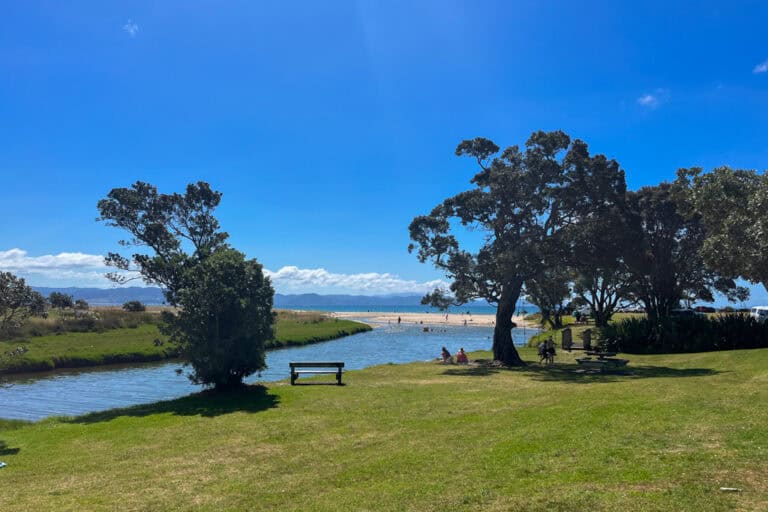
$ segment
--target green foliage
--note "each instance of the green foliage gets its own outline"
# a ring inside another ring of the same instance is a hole
[[[567,227],[583,222],[626,190],[624,175],[617,162],[602,155],[590,156],[586,143],[572,139],[561,131],[547,132],[539,131],[532,134],[523,150],[518,146],[511,146],[497,154],[500,148],[488,139],[478,138],[461,142],[455,152],[476,159],[481,171],[471,179],[473,188],[445,200],[428,214],[416,217],[410,225],[411,251],[416,251],[419,261],[432,263],[452,279],[450,289],[459,305],[478,297],[498,306],[493,342],[494,357],[510,365],[523,364],[513,345],[511,333],[514,308],[524,283],[556,265],[567,253]],[[485,239],[482,246],[475,250],[475,242],[462,244],[458,235],[462,235],[459,225],[481,233]],[[432,298],[441,298],[443,293],[436,293]]]
[[[146,313],[140,315],[130,314],[120,310],[109,308],[100,308],[95,310],[85,311],[57,311],[45,318],[28,318],[23,325],[9,331],[5,338],[10,339],[20,339],[44,336],[53,334],[60,335],[72,332],[80,333],[89,332],[102,332],[114,329],[134,327],[144,323],[158,323],[161,315]]]
[[[679,353],[761,348],[768,348],[768,324],[757,322],[748,315],[734,314],[727,314],[711,317],[697,316],[681,318],[663,318],[655,322],[647,318],[632,318],[604,326],[600,332],[600,345],[609,350],[630,353]]]
[[[632,277],[632,286],[629,297],[642,303],[652,322],[669,316],[671,310],[679,307],[681,301],[714,301],[714,291],[722,293],[730,300],[744,300],[748,295],[748,289],[737,286],[731,275],[722,275],[710,269],[702,259],[701,250],[707,235],[698,215],[688,215],[684,190],[677,184],[663,183],[652,187],[643,187],[639,191],[629,193],[629,201],[634,219],[630,225],[632,237],[635,243],[626,248],[625,260]]]
[[[225,244],[228,234],[221,231],[213,212],[220,202],[221,194],[204,182],[188,185],[185,194],[161,194],[149,183],[137,182],[130,188],[113,189],[98,205],[102,222],[127,230],[132,239],[120,241],[123,246],[150,247],[151,254],[135,253],[129,257],[114,253],[107,254],[106,261],[120,271],[108,275],[116,282],[126,282],[130,272],[137,272],[145,281],[161,285],[168,304],[179,307],[179,312],[164,312],[167,332],[192,370],[189,376],[192,381],[227,390],[240,385],[244,377],[264,367],[264,343],[272,337],[272,302],[274,293],[268,278],[264,277],[261,265]]]
[[[701,252],[705,261],[710,267],[724,275],[738,275],[755,283],[761,283],[768,291],[768,221],[765,216],[768,211],[768,174],[750,170],[735,170],[728,167],[721,167],[704,174],[700,168],[678,170],[678,183],[686,191],[691,213],[700,216],[707,233]]]
[[[73,308],[75,304],[74,301],[73,296],[59,292],[53,292],[48,296],[48,301],[52,308],[61,309],[69,308]]]
[[[42,296],[27,286],[23,278],[19,278],[9,272],[0,272],[0,339],[8,336],[10,332],[21,327],[29,316],[36,315],[44,313],[44,300]]]
[[[183,272],[184,285],[176,290],[176,298],[183,308],[176,313],[163,313],[167,324],[163,329],[179,347],[181,357],[191,365],[194,371],[188,376],[195,383],[214,386],[218,389],[230,389],[241,384],[244,377],[265,368],[265,342],[273,338],[273,320],[272,304],[274,293],[268,278],[264,276],[261,265],[254,260],[246,260],[243,254],[232,249],[221,248]]]
[[[146,307],[140,301],[135,300],[129,301],[123,304],[122,308],[126,311],[131,312],[142,312],[146,310]]]
[[[545,270],[526,281],[525,288],[528,299],[531,303],[538,307],[540,311],[539,318],[540,325],[550,325],[554,328],[559,328],[563,326],[563,319],[566,309],[564,303],[570,297],[569,274],[562,268],[554,267]]]
[[[74,309],[83,311],[88,310],[90,306],[89,306],[88,302],[83,299],[77,299],[74,304]]]

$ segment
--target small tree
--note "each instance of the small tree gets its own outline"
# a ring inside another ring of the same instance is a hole
[[[569,285],[569,276],[566,270],[556,267],[547,270],[527,280],[525,284],[525,290],[529,301],[540,309],[541,317],[541,324],[545,326],[549,324],[555,329],[563,327],[562,318],[566,311],[565,304],[571,294],[571,289]]]
[[[6,335],[13,329],[20,327],[29,316],[44,314],[44,307],[40,305],[45,303],[42,296],[27,286],[24,279],[20,278],[9,272],[0,272],[0,336]]]
[[[83,299],[77,299],[74,304],[74,309],[83,311],[89,309],[89,305],[87,301]]]
[[[273,337],[272,287],[257,261],[249,260],[226,244],[227,233],[221,231],[213,212],[220,202],[221,193],[214,191],[204,181],[188,185],[185,194],[161,194],[150,184],[137,182],[130,188],[113,189],[98,205],[102,222],[127,230],[133,238],[121,242],[122,245],[148,247],[150,254],[135,253],[129,258],[113,252],[107,255],[106,262],[124,272],[135,271],[147,282],[161,285],[168,304],[180,307],[178,313],[164,312],[163,316],[167,323],[163,329],[180,348],[182,356],[192,368],[190,379],[197,383],[215,386],[219,391],[240,385],[244,377],[264,368],[264,342]],[[120,284],[131,279],[122,273],[111,273],[107,276]]]
[[[129,301],[123,304],[123,310],[130,312],[145,312],[146,308],[140,301],[135,300]]]
[[[60,309],[64,309],[73,308],[75,304],[74,301],[73,296],[59,292],[53,292],[49,295],[48,300],[52,308]]]

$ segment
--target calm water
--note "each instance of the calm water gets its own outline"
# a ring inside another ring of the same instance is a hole
[[[49,416],[72,415],[175,398],[198,391],[202,387],[191,384],[187,378],[176,373],[180,363],[161,363],[93,370],[69,371],[65,370],[16,378],[8,388],[0,388],[0,418],[36,420]],[[270,351],[267,355],[268,368],[259,376],[253,375],[247,382],[266,382],[287,379],[289,375],[288,361],[313,360],[340,360],[345,362],[345,369],[354,370],[380,364],[422,361],[438,358],[443,344],[453,353],[463,346],[468,351],[491,349],[491,327],[459,326],[438,327],[435,332],[424,333],[421,326],[412,324],[399,326],[386,324],[376,327],[373,331],[313,345]],[[514,329],[514,339],[517,344],[524,344],[535,331]],[[353,384],[355,376],[345,376],[345,380]]]
[[[480,314],[496,315],[496,306],[476,305],[471,304],[458,307],[451,307],[446,311],[442,311],[422,305],[374,306],[364,305],[340,306],[323,306],[317,305],[295,306],[283,306],[288,309],[295,309],[311,311],[356,312],[409,313],[428,313],[443,314],[447,312],[452,315],[463,314],[468,312],[475,315]],[[534,306],[527,303],[523,306],[518,305],[515,312],[516,315],[523,315],[537,312],[539,310]]]

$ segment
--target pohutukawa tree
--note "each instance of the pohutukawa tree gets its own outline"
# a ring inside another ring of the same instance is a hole
[[[243,254],[226,244],[227,233],[223,232],[213,214],[221,199],[221,193],[214,191],[204,181],[188,185],[185,194],[161,194],[149,183],[137,182],[130,188],[115,188],[98,205],[102,222],[128,231],[132,238],[119,242],[125,246],[146,248],[147,252],[137,252],[128,257],[115,253],[108,253],[106,262],[120,271],[107,274],[114,282],[123,283],[131,279],[125,273],[134,271],[144,282],[160,285],[168,304],[179,307],[178,313],[164,312],[166,323],[163,329],[179,347],[181,355],[192,368],[189,378],[196,383],[213,386],[220,391],[240,386],[244,377],[265,368],[264,342],[273,337],[273,287],[256,260],[246,260]]]
[[[761,283],[768,292],[768,220],[765,215],[768,210],[768,173],[759,173],[754,170],[740,170],[722,167],[705,174],[700,168],[678,170],[677,184],[685,186],[688,200],[694,212],[700,216],[707,234],[702,246],[702,256],[709,267],[725,275],[738,275],[754,283]]]
[[[629,295],[644,305],[650,320],[655,321],[669,316],[671,310],[679,307],[681,302],[714,301],[714,293],[719,292],[731,301],[742,301],[749,297],[748,289],[738,286],[733,277],[736,273],[722,274],[707,266],[701,253],[708,237],[700,216],[690,208],[686,191],[680,184],[661,183],[655,186],[642,188],[627,195],[634,219],[629,228],[636,243],[626,251],[625,259],[632,276],[632,283]]]
[[[617,163],[600,155],[591,158],[586,144],[579,140],[571,141],[570,137],[561,131],[543,132],[532,133],[523,152],[518,146],[509,147],[496,156],[500,148],[490,140],[482,138],[460,142],[455,154],[474,157],[481,170],[470,180],[474,187],[442,202],[427,215],[415,217],[410,226],[411,251],[416,250],[420,262],[431,262],[451,279],[450,291],[437,290],[424,299],[437,306],[446,306],[445,294],[452,293],[452,303],[461,304],[480,297],[497,306],[493,343],[493,358],[509,365],[524,365],[514,346],[512,336],[512,319],[521,290],[526,280],[544,272],[553,254],[565,254],[568,250],[565,229],[584,221],[608,198],[623,194],[626,188],[624,174]],[[459,242],[462,231],[459,225],[484,234],[484,243],[477,249],[471,248],[471,241]]]

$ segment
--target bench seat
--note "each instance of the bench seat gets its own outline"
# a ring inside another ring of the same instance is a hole
[[[342,385],[342,377],[344,362],[308,362],[290,362],[289,364],[291,372],[291,385],[295,385],[295,381],[303,374],[336,374],[337,385]]]

